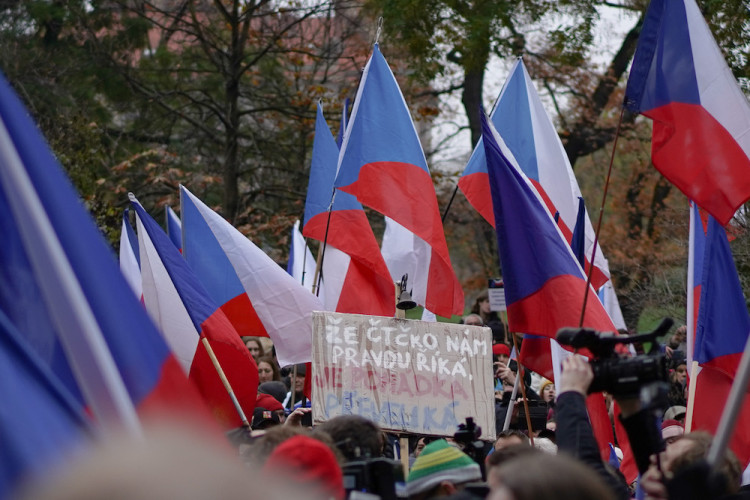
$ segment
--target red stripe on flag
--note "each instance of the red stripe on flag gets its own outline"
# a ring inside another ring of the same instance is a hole
[[[559,328],[566,327],[575,327],[579,326],[585,283],[582,278],[569,275],[561,275],[548,280],[538,291],[508,306],[509,330],[516,332],[522,332],[554,338]],[[601,331],[612,332],[616,329],[597,297],[589,287],[587,293],[589,293],[583,326]]]
[[[269,336],[264,326],[246,293],[243,293],[223,304],[220,308],[232,324],[237,332],[241,336],[262,336],[267,337]]]
[[[750,159],[727,130],[700,105],[677,103],[671,103],[643,113],[653,120],[652,159],[654,166],[670,181],[691,199],[714,216],[722,225],[726,225],[740,206],[750,198]]]
[[[494,212],[489,184],[489,175],[484,172],[476,172],[478,173],[469,174],[461,177],[458,182],[458,186],[474,209],[494,228],[495,224]]]

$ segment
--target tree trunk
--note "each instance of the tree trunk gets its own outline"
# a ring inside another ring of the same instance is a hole
[[[483,66],[481,69],[467,70],[465,72],[462,96],[462,102],[468,118],[471,137],[472,148],[476,145],[481,135],[480,107],[482,104],[482,89],[485,69]]]

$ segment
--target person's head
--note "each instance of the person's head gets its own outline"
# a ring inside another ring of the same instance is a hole
[[[463,318],[463,324],[473,326],[484,326],[484,322],[479,314],[474,314],[472,313]]]
[[[676,420],[671,419],[669,420],[665,420],[662,422],[661,429],[662,437],[666,444],[668,445],[672,443],[684,435],[684,428],[681,422],[679,422]]]
[[[302,393],[304,388],[306,373],[306,364],[297,364],[296,367],[296,375],[294,367],[290,373],[292,388],[296,393]]]
[[[529,445],[529,440],[527,436],[518,430],[512,430],[508,429],[500,432],[497,436],[494,446],[494,450],[497,451],[510,446],[519,445]]]
[[[670,347],[677,348],[681,343],[686,341],[687,335],[687,325],[683,325],[676,329],[676,330],[670,339],[669,343]]]
[[[384,444],[382,431],[376,423],[358,415],[343,415],[331,419],[315,427],[314,433],[322,432],[328,434],[348,462],[368,457],[382,457]]]
[[[542,452],[534,447],[532,447],[527,444],[514,444],[495,450],[487,456],[485,462],[487,473],[487,483],[491,490],[496,490],[502,482],[500,472],[500,466],[523,455],[530,454],[538,454]]]
[[[435,440],[435,437],[425,436],[421,436],[417,441],[414,447],[413,455],[416,459],[423,450],[426,445]]]
[[[343,500],[345,496],[342,471],[332,450],[322,442],[306,435],[297,435],[280,444],[270,455],[262,470],[263,474],[269,473],[287,481],[291,481],[320,494],[324,498],[339,500]]]
[[[671,374],[671,379],[673,383],[677,383],[685,386],[687,379],[687,369],[686,360],[683,358],[679,360],[676,360],[673,364],[673,370]]]
[[[265,394],[270,395],[282,404],[284,400],[288,391],[286,386],[283,382],[279,381],[272,381],[270,382],[264,382],[259,384],[258,391],[259,394]]]
[[[286,420],[286,416],[284,408],[282,404],[277,400],[273,396],[265,394],[258,394],[256,401],[256,407],[264,408],[273,413],[278,418],[279,422],[283,424]],[[254,425],[253,429],[257,428]]]
[[[264,356],[257,359],[257,364],[259,380],[259,384],[274,381],[280,381],[281,379],[278,367],[273,359],[268,356]]]
[[[664,414],[663,420],[676,420],[679,422],[684,422],[686,414],[686,407],[681,405],[676,405],[668,408]]]
[[[674,475],[707,457],[713,438],[709,433],[701,431],[687,433],[667,445],[663,460],[661,464],[662,470],[670,472]],[[742,469],[739,461],[731,450],[727,448],[724,453],[719,466],[719,471],[724,477],[724,489],[720,492],[716,492],[718,496],[736,493],[740,487],[742,475]]]
[[[556,393],[555,392],[555,386],[553,382],[546,379],[541,385],[539,393],[542,400],[549,403],[555,400]]]
[[[409,498],[416,499],[424,499],[451,495],[462,489],[465,484],[474,481],[480,481],[482,477],[479,465],[467,455],[443,439],[439,439],[427,445],[415,461],[407,479],[406,487]]]
[[[484,318],[491,313],[490,307],[489,298],[488,292],[484,291],[476,299],[471,311],[472,313],[477,314]]]
[[[499,466],[496,472],[498,479],[487,498],[491,500],[536,500],[542,498],[546,500],[605,500],[614,499],[614,493],[595,472],[571,456],[552,455],[545,453],[535,453],[522,455]]]
[[[498,343],[492,346],[493,353],[493,357],[494,361],[503,363],[507,365],[510,359],[510,348],[506,344]]]
[[[257,360],[265,354],[262,344],[259,338],[255,337],[249,337],[247,336],[242,338],[245,344],[253,358]]]

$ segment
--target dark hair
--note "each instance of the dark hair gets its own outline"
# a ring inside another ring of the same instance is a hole
[[[331,419],[316,427],[314,433],[323,432],[329,435],[337,447],[348,461],[351,461],[366,457],[382,457],[384,444],[381,430],[376,423],[358,415],[343,415]]]
[[[268,356],[259,356],[255,364],[259,367],[261,362],[265,362],[271,366],[273,374],[272,381],[281,381],[281,377],[279,368],[277,363],[272,357]]]
[[[501,477],[502,487],[508,489],[515,500],[535,500],[541,498],[548,500],[614,500],[614,493],[595,472],[571,456],[553,455],[546,453],[527,453],[498,467],[498,473]]]

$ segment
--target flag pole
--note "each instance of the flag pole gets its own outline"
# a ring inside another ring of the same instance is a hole
[[[727,447],[731,436],[734,430],[750,380],[750,335],[748,335],[743,354],[736,374],[713,441],[707,456],[707,462],[714,472],[717,472],[720,465],[720,459]]]
[[[696,385],[695,381],[697,376],[698,362],[694,360],[691,364],[691,367],[689,383],[689,390],[686,413],[685,429],[685,433],[691,433],[693,416],[695,405],[695,399]]]
[[[518,382],[518,378],[522,378],[524,375],[523,370],[523,366],[520,361],[520,350],[518,347],[515,333],[511,333],[515,350],[517,354],[517,360],[518,370],[516,382],[517,382],[521,389],[523,403],[526,417],[528,433],[531,446],[534,446],[533,435],[533,430],[530,417],[528,402],[526,395],[525,386],[525,382]],[[511,409],[509,404],[509,406],[509,412]]]
[[[319,249],[316,261],[316,267],[313,282],[313,293],[317,296],[319,296],[320,282],[322,278],[322,264],[327,244],[327,239],[329,231],[331,218],[332,208],[335,198],[336,189],[334,188],[332,193],[332,197],[328,208],[328,212],[325,232],[321,247]]]
[[[201,341],[214,367],[232,402],[242,422],[243,427],[249,430],[252,428],[234,392],[232,387],[221,366],[207,338],[204,336]]]
[[[594,264],[602,222],[611,176],[618,138],[620,134],[621,126],[624,116],[625,108],[623,105],[616,129],[608,171],[605,182],[599,214],[596,228],[594,242],[589,267],[589,273],[584,267],[584,272],[587,276],[581,313],[579,323],[579,327],[583,326],[588,297],[588,292],[591,285]]]
[[[504,423],[503,427],[503,431],[508,430],[511,422],[512,412],[514,403],[517,395],[520,377],[516,377],[510,399],[508,409],[506,414]]]

